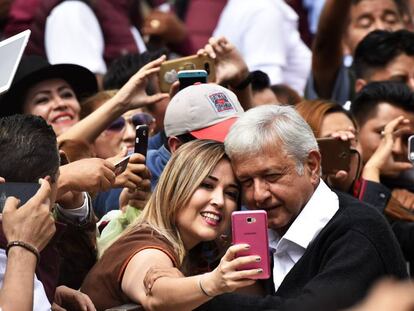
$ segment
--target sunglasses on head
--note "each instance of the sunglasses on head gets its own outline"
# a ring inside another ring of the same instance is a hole
[[[149,125],[154,122],[155,122],[155,120],[153,116],[147,113],[139,113],[130,117],[131,121],[134,126],[135,127],[139,125]],[[106,130],[113,131],[120,131],[124,129],[127,121],[124,117],[120,117],[111,124]]]

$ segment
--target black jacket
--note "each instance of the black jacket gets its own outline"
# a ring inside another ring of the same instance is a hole
[[[373,283],[384,276],[393,276],[397,278],[407,278],[407,273],[402,253],[398,244],[385,218],[376,210],[370,206],[348,195],[338,192],[340,207],[335,215],[309,246],[302,257],[295,265],[285,278],[276,293],[272,293],[264,297],[258,297],[239,294],[226,294],[215,298],[200,308],[200,310],[322,310],[338,310],[352,305],[362,298]],[[273,282],[272,278],[267,282]]]

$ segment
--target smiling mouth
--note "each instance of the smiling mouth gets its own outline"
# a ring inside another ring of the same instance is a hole
[[[73,120],[73,117],[69,115],[62,115],[57,117],[52,120],[52,123],[61,123],[71,121]]]
[[[221,222],[222,218],[220,215],[214,213],[208,212],[201,212],[200,214],[209,225],[216,226]]]

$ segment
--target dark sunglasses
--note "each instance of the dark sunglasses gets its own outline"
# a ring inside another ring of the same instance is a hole
[[[139,113],[130,117],[133,125],[135,127],[139,125],[150,125],[150,124],[155,122],[155,118],[151,115],[147,113]],[[111,124],[106,130],[113,131],[122,131],[125,127],[127,121],[124,117],[120,117]]]

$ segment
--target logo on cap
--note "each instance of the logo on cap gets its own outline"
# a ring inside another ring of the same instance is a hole
[[[214,110],[220,115],[225,115],[229,114],[236,113],[236,110],[233,104],[226,94],[222,92],[219,92],[208,95],[208,97],[213,106]]]

